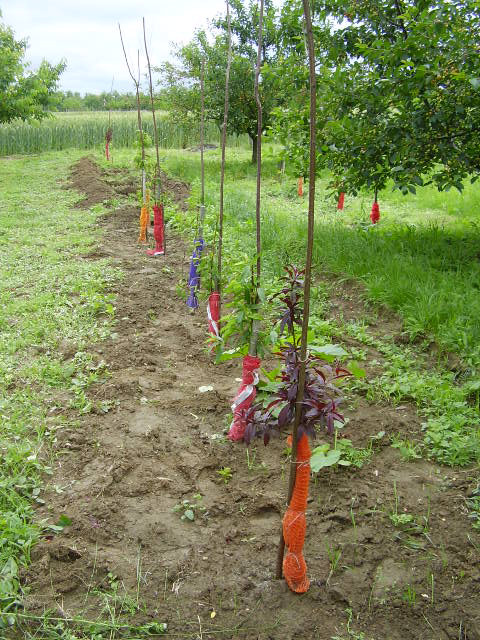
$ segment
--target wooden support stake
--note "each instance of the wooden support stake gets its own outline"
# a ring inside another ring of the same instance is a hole
[[[221,296],[222,288],[222,256],[223,234],[224,202],[224,188],[225,166],[226,141],[227,133],[228,114],[229,102],[229,83],[232,53],[231,34],[231,24],[229,0],[226,0],[228,37],[228,47],[225,91],[224,117],[222,133],[222,150],[221,165],[220,188],[219,223],[218,228],[217,267],[216,290]],[[219,315],[221,318],[221,298],[220,296],[219,307]]]
[[[154,191],[154,198],[156,202],[161,200],[161,187],[160,172],[159,149],[158,133],[156,120],[156,116],[154,102],[152,77],[150,60],[148,50],[146,38],[145,18],[143,16],[143,29],[144,43],[149,76],[149,90],[153,122],[154,132],[154,140],[156,152],[156,167]]]
[[[304,305],[300,351],[300,363],[298,387],[292,437],[292,448],[287,505],[291,500],[295,484],[297,458],[297,449],[298,429],[302,414],[305,382],[306,376],[306,363],[309,317],[310,313],[310,295],[312,256],[313,246],[316,162],[316,90],[315,57],[313,33],[310,6],[310,0],[302,0],[308,49],[310,88],[310,152],[309,185],[308,232],[307,241],[306,264],[303,297]],[[280,579],[282,575],[284,548],[285,544],[282,530],[277,558],[276,577]]]
[[[260,213],[261,195],[261,169],[262,147],[262,131],[263,127],[262,118],[262,105],[259,92],[259,80],[261,64],[261,58],[263,34],[263,22],[264,0],[260,0],[259,24],[258,29],[258,42],[257,57],[255,73],[255,98],[257,106],[257,154],[256,209],[256,250],[257,254],[256,265],[256,280],[255,284],[257,291],[260,285],[261,265],[261,217]],[[260,324],[257,319],[252,322],[252,328],[249,349],[249,355],[253,356],[257,356],[257,347]],[[258,304],[258,292],[255,299]]]

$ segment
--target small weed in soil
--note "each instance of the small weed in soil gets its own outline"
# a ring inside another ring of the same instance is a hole
[[[184,499],[173,507],[172,511],[181,514],[181,520],[195,521],[196,512],[202,512],[204,517],[207,515],[206,508],[202,503],[202,494],[196,494],[190,499]]]

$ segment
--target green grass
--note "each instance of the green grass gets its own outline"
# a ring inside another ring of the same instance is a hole
[[[136,111],[129,112],[112,112],[110,124],[108,112],[86,112],[56,113],[40,122],[25,123],[21,121],[16,121],[9,124],[0,124],[0,156],[76,148],[81,149],[90,149],[103,147],[105,143],[105,134],[110,125],[114,135],[110,146],[113,154],[118,147],[132,147],[136,144],[138,124]],[[177,125],[168,120],[165,112],[158,112],[157,127],[160,146],[164,148],[184,148],[197,145],[200,137],[198,128]],[[218,126],[210,122],[205,129],[206,140],[218,145],[220,137]],[[154,132],[151,112],[142,112],[143,129],[153,138]],[[246,136],[230,136],[229,145],[248,145]]]
[[[397,405],[405,401],[416,404],[419,415],[426,421],[422,424],[426,454],[441,463],[453,466],[466,466],[480,461],[480,415],[477,406],[472,405],[470,388],[468,384],[461,385],[456,383],[454,374],[439,367],[434,369],[426,361],[425,355],[412,347],[395,345],[392,339],[382,339],[374,336],[374,330],[368,331],[366,326],[353,323],[347,323],[338,328],[338,336],[347,334],[367,345],[375,347],[385,359],[382,374],[373,379],[355,382],[356,387],[365,391],[367,399],[373,402],[389,401]]]
[[[314,262],[316,270],[340,273],[362,280],[371,300],[384,304],[398,312],[403,319],[405,330],[413,340],[416,336],[431,336],[442,350],[457,352],[472,369],[480,366],[480,185],[468,185],[464,194],[453,193],[439,194],[428,186],[416,196],[406,197],[386,191],[381,197],[382,219],[378,226],[367,225],[371,198],[362,196],[348,200],[344,214],[337,212],[334,201],[325,199],[325,179],[320,179],[317,186]],[[286,261],[302,261],[306,239],[305,221],[307,202],[297,197],[295,180],[278,175],[275,153],[267,147],[268,153],[264,165],[262,212],[263,221],[262,242],[266,271],[278,274]],[[227,155],[227,181],[225,193],[226,224],[246,232],[232,244],[226,236],[233,253],[242,245],[250,254],[253,249],[253,234],[246,233],[254,226],[255,194],[254,188],[255,170],[248,162],[248,151],[232,150]],[[193,184],[193,200],[198,199],[199,187],[198,153],[164,151],[164,162],[169,172]],[[218,207],[218,151],[207,154],[206,174],[207,208],[213,218]]]
[[[98,377],[106,374],[104,365],[84,351],[86,344],[110,334],[114,311],[111,296],[105,290],[121,275],[102,260],[83,260],[82,256],[90,251],[99,237],[94,222],[103,209],[99,207],[86,212],[70,209],[78,196],[61,188],[59,181],[66,178],[69,165],[81,155],[77,151],[68,153],[0,159],[0,181],[2,185],[2,197],[0,201],[0,335],[0,450],[2,463],[0,467],[0,627],[15,610],[19,597],[19,570],[28,564],[31,550],[47,523],[34,522],[33,503],[42,501],[42,474],[49,473],[52,457],[51,445],[58,430],[65,426],[62,409],[70,406],[89,410],[83,390]],[[69,344],[76,355],[73,359],[63,360],[56,350],[60,344]]]

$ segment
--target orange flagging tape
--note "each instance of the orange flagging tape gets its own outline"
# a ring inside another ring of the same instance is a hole
[[[150,222],[150,193],[147,189],[145,204],[142,206],[140,216],[140,231],[138,241],[140,243],[146,243],[146,231],[148,226]]]
[[[290,503],[283,519],[283,534],[287,551],[283,561],[283,572],[289,588],[296,593],[305,593],[309,588],[310,582],[307,576],[307,569],[303,554],[303,548],[306,530],[306,521],[305,514],[307,503],[310,474],[310,467],[309,462],[311,453],[307,436],[303,435],[300,439],[297,446],[297,468],[294,489]],[[288,440],[291,445],[291,435]]]
[[[145,204],[141,209],[140,218],[140,233],[138,239],[138,243],[146,243],[146,231],[149,220],[149,215],[148,208]]]
[[[299,177],[298,180],[298,196],[302,197],[303,195],[303,177]]]

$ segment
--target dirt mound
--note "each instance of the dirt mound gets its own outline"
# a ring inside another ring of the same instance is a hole
[[[179,237],[168,236],[166,257],[151,259],[137,243],[138,210],[125,206],[102,220],[106,230],[105,243],[94,256],[107,254],[126,274],[116,291],[117,327],[109,339],[88,349],[107,363],[111,376],[88,391],[94,411],[83,417],[65,412],[65,429],[58,431],[58,448],[62,451],[37,516],[55,523],[63,513],[72,521],[56,539],[44,539],[35,547],[31,568],[23,577],[29,610],[37,614],[48,608],[62,618],[80,613],[84,618],[96,618],[116,582],[131,595],[130,610],[139,622],[162,621],[176,637],[262,640],[321,639],[356,637],[395,640],[480,639],[480,607],[479,536],[471,529],[463,500],[466,476],[418,460],[407,464],[389,444],[389,437],[398,433],[417,439],[422,427],[413,407],[371,406],[364,397],[355,397],[347,414],[352,418],[345,432],[357,445],[368,446],[371,435],[386,431],[370,464],[358,469],[326,469],[310,485],[305,556],[312,585],[308,593],[300,597],[290,592],[283,581],[274,580],[276,549],[285,502],[287,466],[284,440],[276,439],[267,447],[234,445],[222,436],[231,419],[230,406],[240,372],[238,363],[214,366],[204,350],[206,318],[203,310],[192,316],[176,292],[178,279],[187,272],[190,249]],[[176,181],[169,181],[176,197],[185,200],[189,188]],[[91,161],[78,163],[72,179],[79,185],[85,172]],[[228,466],[232,478],[226,483],[218,471]],[[195,520],[180,517],[189,508]],[[336,297],[337,308],[351,302]],[[202,393],[199,388],[208,385],[214,390]],[[351,613],[350,627],[346,628],[348,609]]]
[[[105,201],[113,197],[115,193],[111,186],[107,184],[103,177],[101,170],[95,161],[89,157],[84,157],[72,166],[69,184],[68,183],[67,188],[72,188],[80,192],[85,194],[85,198],[75,205],[76,208],[86,208]]]

